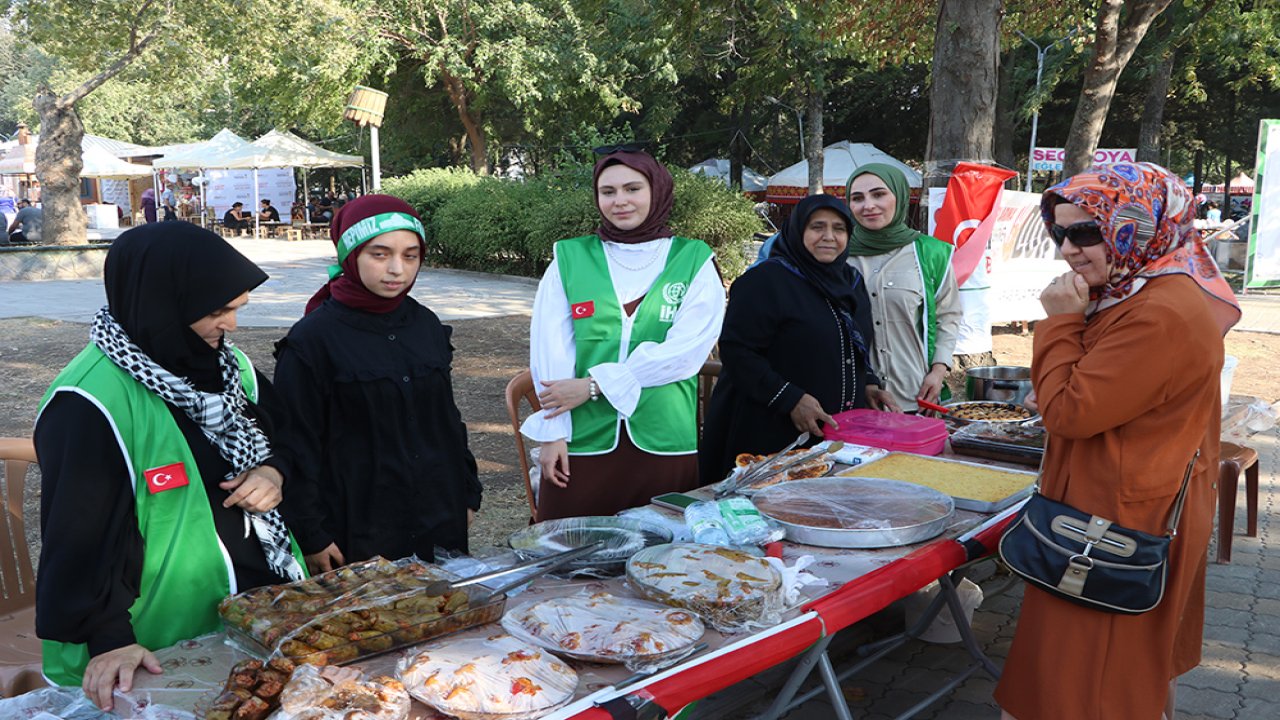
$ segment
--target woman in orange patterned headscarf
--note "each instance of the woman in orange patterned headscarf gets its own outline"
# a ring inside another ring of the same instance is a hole
[[[1032,365],[1035,396],[1050,438],[1040,483],[1043,495],[1130,528],[1162,535],[1189,460],[1199,451],[1170,555],[1165,595],[1157,608],[1140,615],[1111,614],[1066,601],[1027,585],[1016,633],[995,697],[1008,717],[1024,720],[1095,719],[1154,720],[1172,716],[1175,678],[1199,664],[1203,625],[1205,564],[1215,502],[1213,480],[1218,466],[1223,335],[1240,317],[1234,296],[1194,229],[1192,196],[1182,181],[1156,164],[1097,165],[1046,191],[1041,206],[1046,225],[1072,269],[1046,287],[1040,299],[1049,317],[1036,327]]]

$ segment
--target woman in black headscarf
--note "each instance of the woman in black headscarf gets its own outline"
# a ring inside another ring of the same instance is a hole
[[[37,579],[37,634],[44,640],[43,673],[59,686],[79,683],[102,709],[111,708],[113,687],[129,690],[137,666],[161,672],[152,651],[221,628],[215,606],[227,595],[253,587],[303,578],[300,559],[276,511],[289,465],[270,446],[274,418],[270,384],[223,335],[236,328],[236,314],[267,275],[218,236],[186,222],[145,225],[120,235],[107,256],[103,278],[109,304],[94,317],[88,346],[58,375],[44,398],[33,435],[42,471],[41,524],[43,543]]]
[[[739,453],[767,454],[779,451],[802,432],[810,432],[816,442],[823,434],[824,426],[834,425],[830,415],[849,409],[868,407],[868,397],[888,401],[876,373],[867,360],[872,337],[869,297],[859,274],[846,263],[851,216],[846,206],[834,197],[814,194],[800,201],[768,259],[741,276],[730,288],[729,300],[719,344],[723,368],[710,400],[699,457],[701,481],[705,484],[724,479]]]

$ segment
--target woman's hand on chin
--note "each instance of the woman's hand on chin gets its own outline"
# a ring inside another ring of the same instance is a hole
[[[1050,283],[1042,292],[1040,298],[1041,303],[1048,316],[1062,314],[1083,313],[1088,305],[1089,297],[1089,287],[1087,281],[1078,273],[1074,271],[1070,271],[1054,279]]]

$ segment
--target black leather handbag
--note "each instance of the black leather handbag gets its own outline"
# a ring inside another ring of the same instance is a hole
[[[1036,491],[1020,511],[1016,519],[1000,540],[999,551],[1002,560],[1015,573],[1041,589],[1063,599],[1103,611],[1128,614],[1140,614],[1155,608],[1163,598],[1168,567],[1169,550],[1182,512],[1189,480],[1199,455],[1198,449],[1188,466],[1168,520],[1166,534],[1158,536],[1120,526],[1109,520],[1045,497]]]

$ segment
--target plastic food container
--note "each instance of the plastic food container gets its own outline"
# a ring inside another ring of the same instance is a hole
[[[938,455],[945,449],[948,433],[946,423],[941,419],[864,409],[853,409],[832,416],[840,427],[826,431],[826,439],[880,448],[887,450],[927,455]]]
[[[409,559],[390,562],[379,557],[286,585],[259,587],[223,600],[218,609],[229,635],[248,651],[263,657],[282,655],[298,663],[338,665],[500,619],[507,599],[503,594],[494,595],[479,586],[455,589],[442,596],[430,596],[421,592],[436,580],[457,580],[453,575]]]

